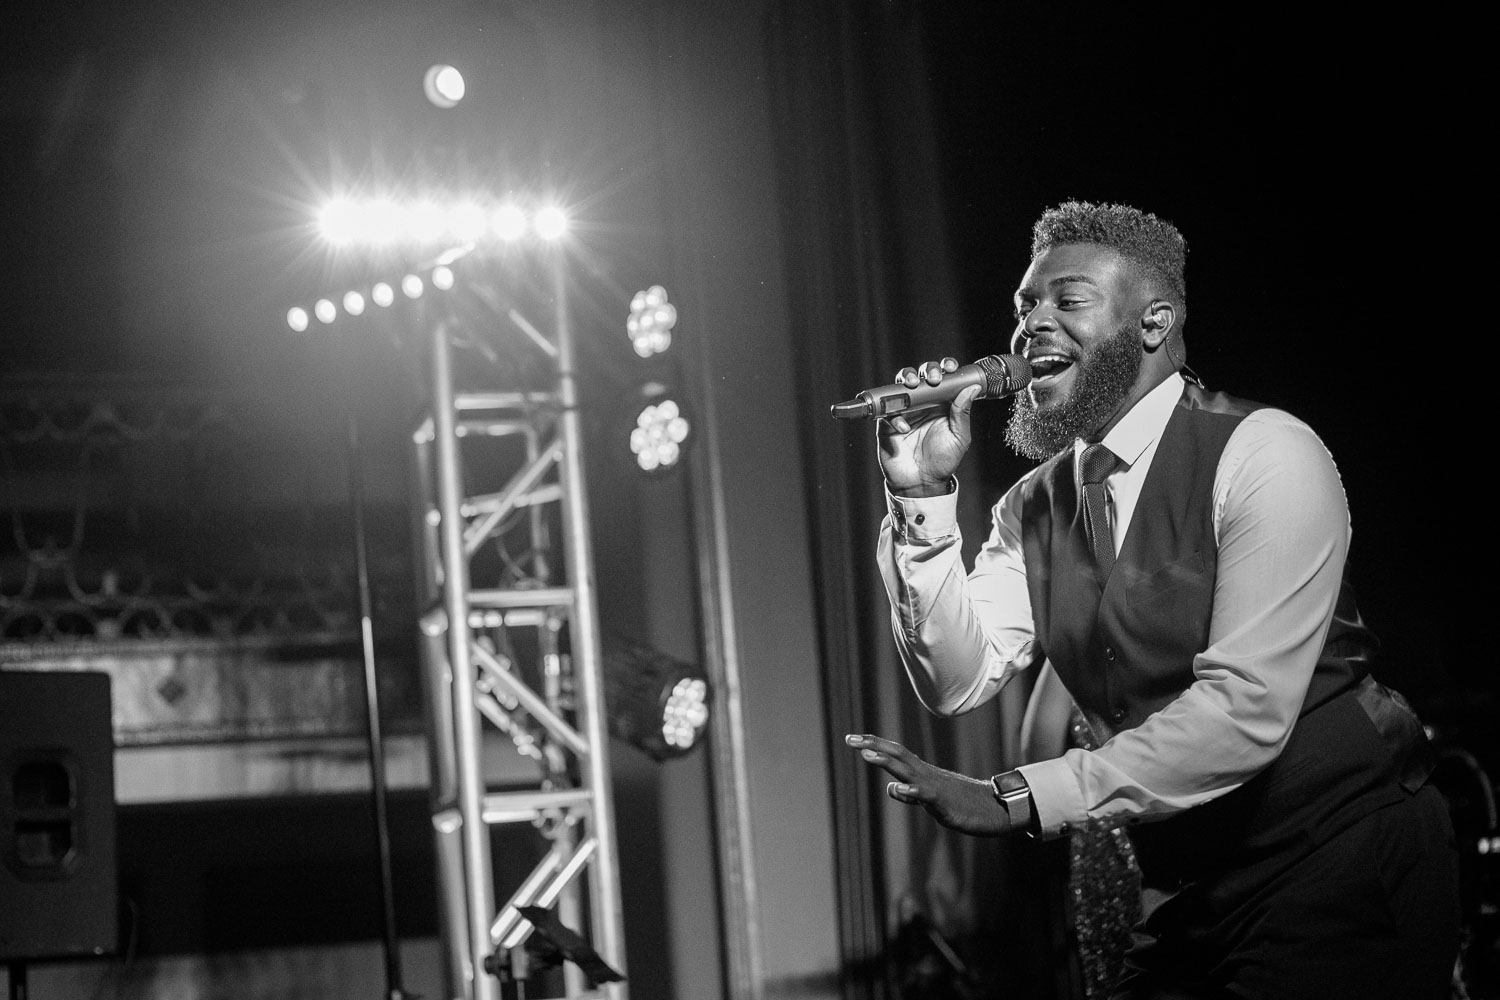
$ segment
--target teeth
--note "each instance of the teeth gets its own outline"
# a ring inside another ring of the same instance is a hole
[[[1065,356],[1053,354],[1038,354],[1028,359],[1038,378],[1046,378],[1072,363],[1071,359]]]

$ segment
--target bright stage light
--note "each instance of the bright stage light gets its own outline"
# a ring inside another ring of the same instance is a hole
[[[660,285],[654,285],[647,289],[636,293],[631,302],[631,312],[626,324],[627,333],[637,354],[643,358],[666,351],[671,344],[671,332],[677,320],[676,306],[669,302],[666,290]]]
[[[365,311],[365,299],[359,292],[351,290],[344,295],[343,300],[343,304],[345,312],[352,316],[359,316]]]
[[[394,291],[388,283],[382,281],[375,284],[371,290],[371,299],[379,307],[388,307],[394,302]]]
[[[340,246],[349,244],[361,238],[362,222],[360,207],[348,199],[339,198],[329,202],[320,212],[317,220],[319,231],[328,242]]]
[[[484,208],[474,201],[464,201],[451,206],[448,211],[447,230],[454,237],[463,242],[474,242],[484,235],[488,227],[488,221]]]
[[[406,222],[406,234],[409,238],[418,242],[429,243],[437,242],[444,234],[447,227],[448,214],[444,208],[434,200],[424,200],[409,207]]]
[[[604,642],[603,665],[610,733],[628,742],[659,762],[686,754],[699,743],[710,717],[711,690],[701,670],[647,647],[608,636]]]
[[[310,318],[306,310],[300,307],[293,307],[288,310],[286,318],[289,327],[294,331],[299,333],[304,332],[308,329]]]
[[[568,220],[563,210],[555,206],[546,206],[537,211],[533,221],[533,225],[538,235],[544,239],[551,240],[557,239],[566,233],[568,226]]]
[[[527,210],[523,202],[495,200],[481,193],[452,198],[431,192],[412,201],[398,201],[387,195],[365,200],[343,197],[332,200],[316,212],[315,222],[322,239],[335,246],[385,247],[397,243],[437,245],[477,245],[486,240],[517,241],[530,232],[545,240],[557,240],[570,230],[570,223],[562,208],[552,205]]]
[[[314,314],[319,321],[325,324],[331,324],[337,316],[337,310],[335,304],[330,300],[325,298],[317,301],[314,307]]]
[[[694,745],[707,722],[709,713],[707,701],[708,688],[705,679],[684,677],[674,685],[663,711],[662,735],[668,746],[686,751]]]
[[[423,84],[424,92],[430,102],[437,107],[445,110],[455,107],[464,97],[466,90],[465,81],[460,71],[451,65],[437,64],[428,68],[424,76]]]
[[[639,468],[647,473],[667,470],[677,464],[691,429],[678,404],[669,397],[657,402],[649,404],[640,411],[630,435],[630,447]]]
[[[402,278],[401,284],[401,288],[403,292],[408,298],[413,299],[420,297],[423,292],[424,287],[421,278],[415,274],[408,274]]]
[[[441,265],[434,268],[430,276],[433,287],[442,291],[450,290],[454,285],[455,280],[453,271],[449,267]]]
[[[507,204],[499,207],[492,214],[490,220],[491,229],[498,238],[505,241],[513,241],[523,236],[527,228],[527,221],[525,213],[518,205]]]

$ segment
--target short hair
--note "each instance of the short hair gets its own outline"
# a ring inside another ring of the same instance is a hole
[[[1045,211],[1033,226],[1032,259],[1055,246],[1080,243],[1092,243],[1111,249],[1145,270],[1149,277],[1160,282],[1178,310],[1178,334],[1185,323],[1186,305],[1185,271],[1187,243],[1175,226],[1153,214],[1122,204],[1095,204],[1083,201],[1068,201]]]

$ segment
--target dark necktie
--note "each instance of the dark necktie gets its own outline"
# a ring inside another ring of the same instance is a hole
[[[1104,481],[1120,465],[1117,456],[1103,445],[1095,443],[1085,448],[1080,459],[1081,487],[1081,508],[1086,536],[1095,561],[1097,577],[1102,589],[1115,562],[1115,551],[1107,511],[1107,491]]]

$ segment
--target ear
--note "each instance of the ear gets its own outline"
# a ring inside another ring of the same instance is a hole
[[[1164,344],[1175,326],[1177,317],[1175,307],[1168,300],[1154,299],[1142,314],[1141,322],[1143,343],[1148,351],[1154,351]]]

